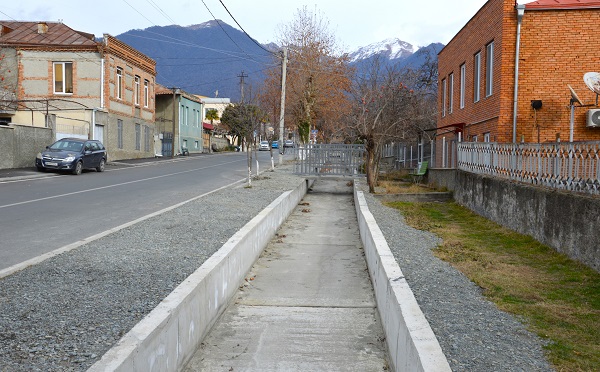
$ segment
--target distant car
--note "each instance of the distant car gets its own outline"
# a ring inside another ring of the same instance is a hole
[[[284,147],[294,147],[294,144],[293,140],[285,140],[284,145]]]
[[[68,171],[76,175],[81,174],[83,169],[87,169],[92,168],[99,172],[104,172],[107,156],[107,152],[101,141],[75,138],[64,138],[57,141],[38,154],[35,161],[36,168],[40,171],[52,170],[61,171]]]
[[[274,149],[278,149],[278,143],[277,141],[273,141],[271,145],[271,148]]]
[[[268,141],[260,141],[259,146],[259,151],[269,151],[270,148],[269,143]]]

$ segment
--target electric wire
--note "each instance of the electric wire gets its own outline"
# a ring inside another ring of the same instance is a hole
[[[277,57],[279,57],[279,55],[265,48],[247,33],[245,30],[239,23],[226,6],[223,2],[222,0],[219,0],[221,4],[233,20],[247,37],[258,46],[262,49],[271,54]]]

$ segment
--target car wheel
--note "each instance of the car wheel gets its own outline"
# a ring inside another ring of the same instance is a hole
[[[75,166],[72,172],[75,175],[80,175],[82,172],[83,166],[81,161],[78,161]]]
[[[100,163],[96,168],[97,172],[103,172],[105,168],[105,159],[101,159]]]

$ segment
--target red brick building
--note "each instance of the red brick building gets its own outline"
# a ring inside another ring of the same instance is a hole
[[[484,142],[528,142],[539,143],[569,140],[571,128],[571,86],[586,107],[574,103],[573,141],[600,140],[600,128],[587,127],[587,111],[596,108],[596,95],[584,84],[583,75],[587,72],[600,72],[600,0],[540,0],[517,6],[514,0],[489,0],[483,6],[438,54],[439,87],[438,100],[437,140],[445,136],[447,141],[456,140],[457,133],[462,130],[463,140]]]

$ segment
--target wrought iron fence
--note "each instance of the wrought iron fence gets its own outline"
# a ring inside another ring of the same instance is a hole
[[[365,171],[364,165],[365,151],[364,145],[326,144],[308,144],[295,148],[296,152],[295,173],[304,175],[321,176],[355,176],[364,175]]]
[[[497,176],[521,182],[561,189],[596,194],[600,194],[600,142],[557,143],[545,144],[511,144],[463,142],[458,144],[457,149],[458,169],[475,173]]]

